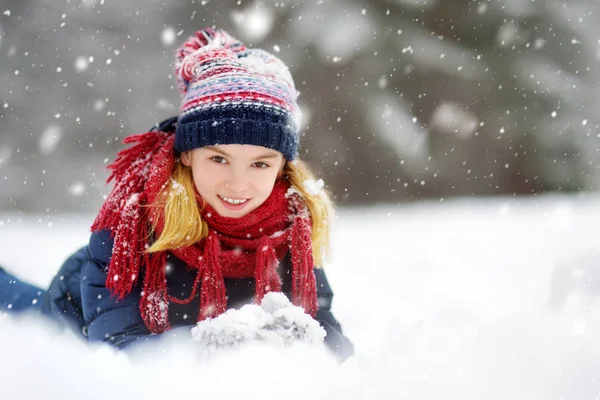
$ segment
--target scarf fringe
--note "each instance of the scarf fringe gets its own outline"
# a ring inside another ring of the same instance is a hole
[[[168,316],[169,304],[169,299],[166,287],[166,252],[160,252],[148,255],[144,257],[146,264],[146,272],[144,285],[144,289],[141,295],[140,310],[142,317],[147,328],[154,334],[158,334],[170,329],[170,325]]]
[[[220,252],[220,243],[215,233],[210,233],[207,239],[207,244],[205,248],[204,267],[198,274],[202,274],[202,288],[200,302],[200,314],[198,320],[201,321],[209,318],[213,318],[225,312],[227,303],[225,285],[219,260]]]
[[[114,243],[106,283],[107,288],[120,299],[123,299],[125,295],[131,292],[133,288],[137,283],[140,274],[141,258],[137,251],[140,247],[142,241],[145,236],[141,231],[144,224],[140,222],[142,218],[137,195],[132,195],[132,201],[128,201],[123,210],[123,214],[129,217],[121,219],[117,227],[114,231]]]
[[[302,307],[310,316],[315,317],[318,307],[316,289],[316,280],[314,272],[314,262],[312,252],[311,224],[309,219],[299,215],[294,218],[290,243],[292,255],[292,300],[293,304]]]
[[[124,143],[134,145],[119,152],[115,161],[109,167],[112,171],[106,183],[115,180],[115,186],[100,210],[91,228],[92,231],[108,229],[114,239],[114,244],[106,282],[107,288],[120,299],[132,291],[133,287],[137,284],[140,273],[142,257],[147,245],[148,231],[147,222],[141,205],[147,202],[146,182],[148,181],[149,167],[154,157],[167,146],[168,141],[173,139],[173,135],[165,132],[153,131],[130,136],[125,139]]]
[[[265,294],[269,292],[277,292],[281,291],[282,285],[281,279],[278,272],[278,267],[279,263],[274,249],[271,243],[267,237],[263,236],[260,241],[256,254],[255,281],[256,288],[255,293],[255,303],[260,304]]]

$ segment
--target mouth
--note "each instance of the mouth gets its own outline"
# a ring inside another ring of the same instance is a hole
[[[232,210],[240,210],[242,209],[246,206],[250,199],[237,199],[218,195],[218,196],[225,208]]]

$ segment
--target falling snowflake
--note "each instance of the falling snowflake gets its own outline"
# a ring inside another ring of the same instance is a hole
[[[177,36],[176,32],[174,28],[170,26],[164,28],[161,34],[161,40],[163,45],[166,46],[171,46],[175,41]]]
[[[303,186],[307,193],[314,196],[318,196],[322,191],[324,187],[324,181],[321,179],[316,180],[309,179],[311,180],[307,180],[303,181]]]
[[[62,136],[62,130],[59,126],[55,125],[49,125],[44,131],[41,135],[38,143],[38,147],[41,153],[45,155],[52,153],[55,149],[59,142]]]

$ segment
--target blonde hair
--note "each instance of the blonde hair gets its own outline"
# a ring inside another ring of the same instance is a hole
[[[150,205],[150,220],[152,232],[156,228],[155,221],[162,212],[164,216],[164,228],[161,234],[146,251],[150,253],[175,249],[192,245],[206,237],[208,233],[208,226],[201,216],[203,204],[198,204],[195,197],[195,188],[191,168],[184,166],[179,160],[175,165],[170,180],[161,190],[154,203]],[[305,187],[304,182],[308,180],[314,180],[314,175],[306,163],[300,160],[286,161],[284,166],[282,179],[287,179],[290,183],[301,195],[308,209],[312,219],[312,234],[313,256],[315,265],[320,267],[330,254],[330,221],[333,216],[333,206],[327,191],[323,190],[318,194],[310,193]]]

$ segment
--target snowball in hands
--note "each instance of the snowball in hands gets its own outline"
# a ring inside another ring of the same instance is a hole
[[[235,347],[243,343],[258,342],[264,342],[276,345],[286,346],[295,343],[317,344],[323,342],[326,332],[310,315],[306,314],[302,308],[292,305],[284,294],[271,292],[266,294],[263,299],[261,305],[247,305],[238,310],[231,309],[216,318],[199,322],[192,330],[193,340],[210,348]]]

